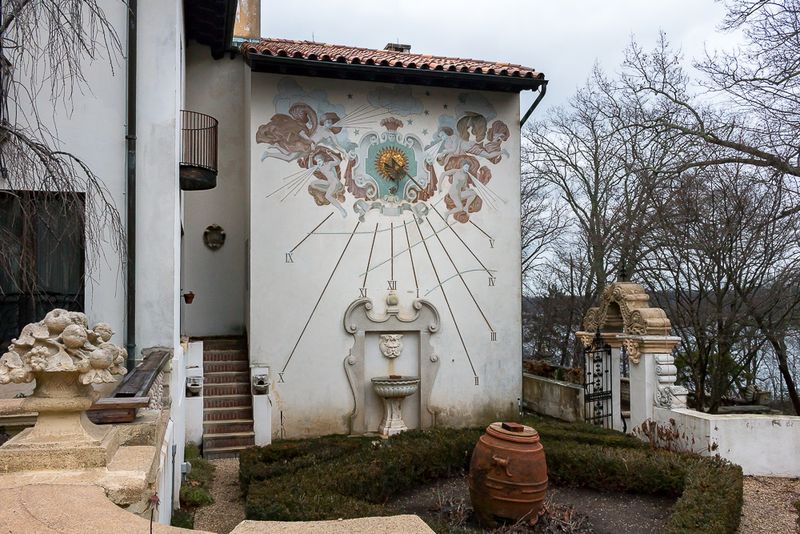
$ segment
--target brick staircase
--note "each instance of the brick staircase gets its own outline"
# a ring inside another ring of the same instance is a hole
[[[203,455],[207,458],[218,458],[236,456],[243,449],[254,445],[253,418],[249,371],[249,361],[244,338],[213,338],[204,340],[204,420]]]

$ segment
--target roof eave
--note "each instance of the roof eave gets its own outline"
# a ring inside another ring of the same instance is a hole
[[[251,51],[245,53],[246,60],[252,71],[283,74],[390,83],[505,92],[519,92],[523,90],[535,90],[548,81],[544,78],[528,77],[519,77],[440,70],[358,64],[304,59],[300,58],[260,54]]]

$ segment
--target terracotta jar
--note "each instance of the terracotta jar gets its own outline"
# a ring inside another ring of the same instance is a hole
[[[537,522],[542,509],[548,480],[545,456],[538,434],[533,428],[521,424],[495,422],[488,426],[476,445],[472,455],[469,474],[469,485],[471,501],[478,521],[485,527],[497,527],[498,520],[516,522],[523,519],[533,524]]]

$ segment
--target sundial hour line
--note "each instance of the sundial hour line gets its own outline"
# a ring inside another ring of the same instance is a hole
[[[414,261],[410,240],[408,232],[408,227],[406,221],[404,221],[404,228],[405,232],[406,240],[408,246],[407,250],[408,250],[414,281],[417,298],[419,298],[419,285],[416,271]]]
[[[307,239],[314,234],[316,230],[322,226],[333,214],[333,212],[331,212],[318,224],[299,242],[289,251],[289,255],[293,252]]]
[[[474,268],[460,271],[443,280],[442,285],[446,284],[449,281],[461,275],[476,272],[485,273],[484,269],[480,268]],[[437,285],[425,291],[423,296],[426,297],[438,289],[441,286]],[[495,278],[493,274],[492,274],[490,279]],[[491,273],[495,273],[496,271],[492,269]]]
[[[477,377],[477,375],[467,347],[451,306],[443,286],[441,286],[441,280],[425,240],[423,237],[422,242],[431,265],[433,271],[437,281],[441,287],[443,297],[463,348],[474,376]],[[414,219],[416,226],[421,237],[423,236],[418,222]]]
[[[483,234],[488,238],[489,238],[492,243],[494,242],[494,238],[485,231],[479,226],[470,219],[470,221],[469,222]]]
[[[490,271],[474,252],[458,234],[452,226],[448,224],[447,226],[473,257],[481,266],[488,274]],[[447,219],[433,206],[433,210],[447,225]],[[428,221],[435,233],[438,239],[438,232],[435,231],[432,224]]]
[[[339,266],[355,234],[360,222],[357,222],[335,265],[318,298],[293,347],[280,373],[284,373],[290,362],[317,309]]]
[[[362,297],[366,297],[367,277],[369,272],[369,268],[371,260],[375,242],[378,231],[379,223],[376,223],[375,228],[372,239],[365,272],[362,284]]]
[[[372,266],[369,270],[374,270],[384,265],[390,261],[390,258],[383,261]],[[416,247],[424,241],[433,237],[433,235],[428,236],[424,238],[420,233],[421,241],[417,242],[410,246],[410,248]],[[405,253],[409,249],[403,249],[395,254],[395,258]],[[440,233],[440,232],[444,231],[444,227],[443,229],[437,231],[436,233]],[[359,273],[358,277],[361,276],[365,273]],[[457,224],[454,222],[450,224]]]
[[[457,274],[478,310],[484,320],[489,328],[490,331],[495,331],[476,299],[464,278],[460,273],[456,264],[452,258],[448,250],[447,250],[438,234],[435,234],[436,238],[445,254],[455,270],[456,270]],[[433,231],[436,231],[427,216],[426,220]],[[444,291],[443,287],[441,291]]]

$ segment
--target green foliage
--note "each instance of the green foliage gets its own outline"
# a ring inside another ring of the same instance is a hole
[[[176,509],[178,510],[173,510],[170,524],[173,526],[188,529],[194,529],[194,517],[193,513],[187,510],[181,509]]]
[[[240,481],[246,497],[246,517],[259,520],[316,520],[359,517],[385,514],[384,503],[399,493],[435,479],[457,475],[467,469],[473,447],[482,431],[477,429],[438,429],[427,431],[409,431],[387,440],[333,436],[307,440],[278,442],[270,446],[250,449],[240,455]],[[669,534],[708,533],[734,533],[738,525],[742,502],[742,470],[722,460],[650,449],[637,439],[587,425],[572,425],[540,418],[527,418],[523,421],[539,431],[545,449],[550,480],[555,484],[593,488],[597,490],[671,496],[678,499],[668,525]],[[438,532],[458,532],[449,526],[431,525]]]
[[[183,508],[193,509],[213,503],[213,498],[210,493],[211,485],[214,479],[215,466],[200,456],[199,448],[195,445],[191,443],[186,445],[184,456],[187,461],[191,464],[191,471],[186,475],[184,483],[180,489],[180,503]]]
[[[690,534],[703,532],[712,533],[734,533],[739,527],[743,497],[743,480],[741,468],[718,458],[704,458],[693,456],[686,461],[686,475],[682,496],[676,503],[665,530],[666,534]]]
[[[201,458],[200,450],[198,445],[192,442],[190,442],[185,445],[184,453],[184,457],[185,461],[189,461],[193,460],[197,458]]]
[[[195,486],[188,484],[181,485],[180,494],[181,507],[194,508],[214,503],[213,499],[209,492],[205,487]]]

